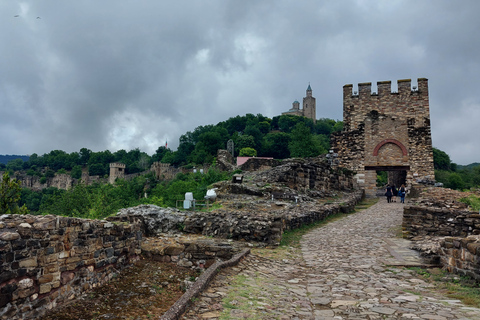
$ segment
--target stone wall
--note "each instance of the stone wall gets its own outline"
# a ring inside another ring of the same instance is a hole
[[[89,289],[103,284],[112,278],[116,272],[137,260],[141,251],[140,246],[142,235],[139,222],[131,224],[52,216],[10,215],[2,215],[0,219],[0,319],[33,319],[42,315],[45,311],[72,299]]]
[[[442,207],[410,206],[404,207],[403,228],[405,237],[415,240],[431,239],[435,239],[439,238],[440,244],[436,240],[438,248],[427,245],[427,252],[434,248],[435,258],[440,260],[441,265],[450,272],[466,275],[480,281],[480,214],[463,209]],[[418,246],[423,252],[422,246]]]
[[[299,192],[326,192],[336,190],[350,191],[354,189],[353,176],[353,172],[342,168],[332,168],[323,155],[316,158],[304,159],[285,159],[278,165],[268,170],[253,173],[252,181],[258,185],[263,183],[267,183],[277,185],[283,185]]]
[[[468,276],[476,280],[480,280],[480,236],[470,236],[465,238],[459,237],[447,237],[442,240],[440,244],[440,252],[439,252],[441,264],[450,272]]]
[[[279,160],[263,158],[259,158],[253,157],[254,158],[249,158],[246,162],[242,164],[239,168],[244,171],[257,171],[270,169],[277,166],[281,164],[281,161]]]
[[[352,211],[355,205],[362,199],[363,191],[358,191],[338,200],[336,203],[321,205],[315,202],[309,203],[303,203],[299,207],[295,203],[285,204],[284,208],[278,210],[249,212],[242,210],[231,210],[227,209],[217,210],[213,212],[195,212],[184,220],[185,232],[200,234],[204,235],[239,240],[262,242],[269,245],[278,245],[284,231],[294,229],[314,222],[323,220],[327,217],[340,212],[348,212]]]
[[[470,235],[480,235],[480,214],[466,210],[453,210],[448,208],[417,206],[404,206],[403,225],[406,238],[411,238],[419,236],[435,236],[466,237]]]
[[[430,126],[428,87],[428,80],[421,77],[418,81],[418,88],[411,86],[411,80],[398,80],[398,92],[391,92],[391,81],[377,82],[377,92],[371,92],[371,83],[358,83],[359,93],[353,92],[353,85],[345,85],[343,89],[344,121],[344,128],[342,132],[333,134],[331,144],[334,151],[338,153],[341,166],[357,172],[357,179],[360,185],[365,189],[367,196],[374,196],[376,192],[376,170],[385,171],[406,171],[404,184],[411,186],[419,181],[434,181],[433,156]]]
[[[238,248],[234,248],[231,243],[221,239],[207,239],[191,238],[187,236],[171,237],[160,236],[156,237],[146,238],[142,245],[142,255],[147,258],[158,261],[175,263],[181,267],[194,267],[200,269],[206,268],[218,261],[230,260],[235,252],[239,252]]]
[[[217,152],[217,167],[222,171],[233,171],[236,169],[236,165],[234,163],[234,159],[232,155],[229,151],[223,149],[219,149]]]

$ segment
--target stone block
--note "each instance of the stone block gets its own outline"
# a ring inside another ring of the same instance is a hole
[[[34,280],[29,278],[25,279],[23,279],[18,282],[18,288],[21,290],[35,286],[34,285]]]
[[[35,287],[25,289],[16,291],[13,295],[12,298],[12,300],[22,299],[30,296],[36,292]]]
[[[171,246],[166,247],[164,251],[165,254],[171,256],[176,256],[183,252],[185,249],[186,248],[182,245],[176,245],[178,246],[173,245],[169,245]],[[189,248],[190,250],[190,245]]]
[[[47,273],[51,273],[58,272],[59,270],[59,264],[57,262],[44,266],[44,272]]]
[[[21,238],[20,234],[16,232],[6,231],[2,231],[4,232],[0,232],[0,240],[5,241],[9,241],[16,240]]]
[[[38,279],[39,284],[42,284],[52,282],[54,277],[53,278],[53,274],[47,274],[40,276]]]
[[[26,259],[19,261],[19,264],[20,268],[31,268],[36,267],[38,266],[37,259],[36,257],[32,258]]]
[[[52,287],[50,283],[45,283],[40,285],[39,294],[42,294],[47,293],[51,291]]]
[[[74,279],[75,275],[75,273],[73,272],[63,272],[60,277],[61,279],[61,283],[64,285],[68,283]]]

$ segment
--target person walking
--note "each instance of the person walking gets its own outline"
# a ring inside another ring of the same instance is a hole
[[[397,202],[396,201],[398,194],[398,190],[394,184],[392,184],[392,190],[393,202]]]
[[[387,198],[387,203],[391,203],[392,201],[392,194],[393,196],[392,189],[392,188],[388,183],[386,187],[386,191],[385,195]]]
[[[406,189],[404,184],[403,183],[398,191],[400,198],[401,203],[405,203],[404,200],[405,202]]]

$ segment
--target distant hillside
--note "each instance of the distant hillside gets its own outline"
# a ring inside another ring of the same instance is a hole
[[[457,169],[461,170],[462,169],[472,169],[478,166],[480,166],[480,163],[472,163],[468,165],[457,165]]]
[[[7,164],[9,161],[17,159],[21,159],[25,162],[29,160],[29,156],[23,155],[0,155],[0,163]]]

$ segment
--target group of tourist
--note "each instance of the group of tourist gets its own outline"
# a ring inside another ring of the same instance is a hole
[[[402,184],[401,186],[398,190],[393,183],[391,186],[390,184],[387,184],[386,189],[385,195],[387,198],[387,203],[396,202],[398,196],[399,198],[400,196],[400,201],[401,203],[405,203],[406,187]]]

